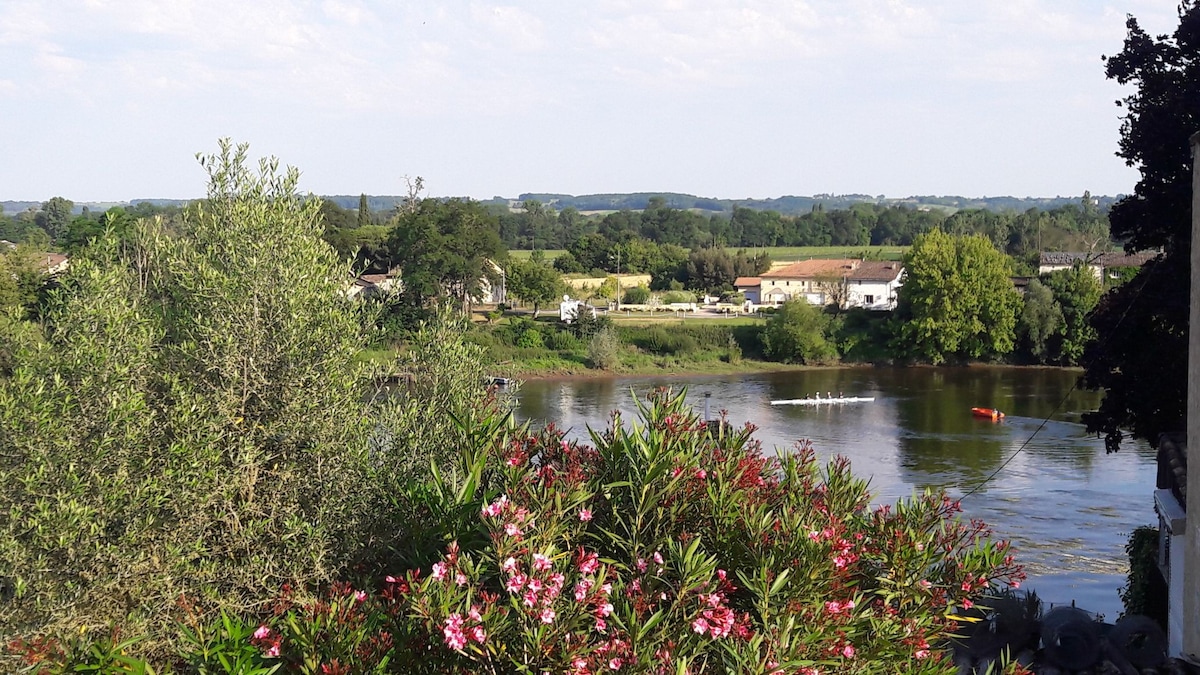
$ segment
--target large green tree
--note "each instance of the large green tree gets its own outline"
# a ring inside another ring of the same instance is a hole
[[[507,271],[506,287],[508,292],[521,300],[532,304],[534,308],[534,319],[538,316],[541,307],[557,301],[566,291],[566,284],[562,279],[561,274],[546,262],[541,251],[534,251],[528,260],[510,260]]]
[[[990,359],[1009,353],[1013,350],[1020,299],[1011,281],[1011,260],[982,235],[954,237],[937,229],[918,237],[904,259],[905,279],[899,292],[893,348],[900,355],[935,364],[949,360]]]
[[[65,234],[70,223],[74,206],[73,201],[60,197],[53,197],[42,205],[41,211],[37,215],[37,224],[55,241]]]
[[[1018,326],[1018,333],[1028,353],[1039,363],[1049,363],[1053,358],[1051,343],[1053,337],[1060,334],[1064,325],[1062,308],[1055,300],[1053,291],[1035,278],[1026,288],[1022,312]]]
[[[1095,331],[1088,322],[1088,316],[1096,306],[1102,294],[1102,285],[1092,268],[1078,263],[1071,268],[1055,271],[1044,276],[1044,282],[1053,293],[1056,303],[1060,308],[1064,324],[1053,340],[1056,361],[1062,365],[1077,365],[1086,347],[1095,337]]]
[[[452,300],[464,311],[481,297],[485,281],[498,284],[499,272],[494,263],[507,255],[498,233],[497,218],[476,201],[457,199],[443,200],[427,198],[414,203],[397,214],[387,245],[391,253],[391,265],[400,267],[403,284],[402,297],[411,308],[424,308],[443,300]]]
[[[1116,203],[1108,213],[1112,235],[1131,251],[1161,248],[1163,256],[1145,265],[1135,278],[1108,293],[1093,312],[1091,322],[1098,336],[1084,354],[1085,385],[1105,391],[1099,410],[1083,417],[1090,431],[1105,433],[1109,450],[1116,450],[1126,428],[1136,437],[1153,441],[1163,431],[1182,429],[1186,415],[1192,195],[1189,139],[1200,127],[1200,6],[1194,0],[1184,0],[1179,6],[1179,25],[1171,35],[1152,37],[1143,30],[1134,16],[1127,19],[1127,34],[1122,51],[1106,60],[1107,77],[1136,90],[1117,103],[1126,110],[1117,154],[1141,174],[1133,193]]]

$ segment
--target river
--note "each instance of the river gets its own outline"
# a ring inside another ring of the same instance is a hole
[[[1127,441],[1120,452],[1106,456],[1103,440],[1086,434],[1079,415],[1098,406],[1100,394],[1074,388],[1078,373],[1059,369],[974,367],[968,368],[841,368],[723,376],[679,376],[528,381],[519,387],[516,416],[536,424],[553,420],[574,438],[587,439],[587,428],[603,429],[612,410],[621,410],[626,421],[634,418],[633,395],[643,396],[655,386],[688,387],[688,401],[703,414],[706,392],[712,417],[724,409],[734,426],[753,421],[764,447],[786,452],[798,439],[811,439],[819,456],[842,455],[850,459],[856,475],[870,477],[875,503],[891,502],[930,487],[963,498],[964,517],[980,518],[991,526],[996,537],[1011,540],[1029,576],[1024,587],[1035,590],[1047,606],[1072,603],[1114,622],[1122,609],[1117,590],[1126,583],[1127,561],[1124,547],[1133,528],[1158,522],[1151,505],[1155,479],[1154,450],[1147,444]],[[814,406],[770,406],[770,400],[802,398],[815,393],[876,398],[873,402]],[[970,407],[997,407],[1007,415],[1000,424],[972,417]]]

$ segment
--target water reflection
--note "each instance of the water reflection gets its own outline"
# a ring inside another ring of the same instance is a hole
[[[1153,450],[1141,443],[1106,457],[1102,441],[1085,433],[1078,416],[1098,405],[1098,393],[1074,390],[1077,373],[1054,369],[973,368],[833,369],[736,376],[622,378],[526,382],[521,386],[517,417],[537,423],[552,421],[571,430],[570,436],[587,439],[587,426],[602,429],[615,409],[627,420],[635,418],[634,396],[643,397],[656,386],[689,387],[689,400],[698,411],[704,406],[703,392],[711,392],[711,414],[725,409],[734,425],[752,421],[764,446],[786,452],[798,439],[811,439],[820,456],[849,456],[857,475],[869,476],[876,502],[890,502],[928,488],[969,496],[964,502],[967,516],[984,518],[1000,537],[1012,540],[1030,574],[1030,585],[1051,602],[1079,601],[1080,605],[1115,619],[1120,607],[1116,590],[1125,582],[1125,541],[1133,527],[1155,521],[1150,498],[1154,483]],[[800,398],[818,393],[876,397],[873,403],[809,406],[770,406],[769,400]],[[1009,416],[999,424],[970,416],[972,406],[1000,408]]]

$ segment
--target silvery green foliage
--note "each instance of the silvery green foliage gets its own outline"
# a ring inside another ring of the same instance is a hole
[[[371,396],[374,379],[354,358],[370,339],[371,310],[345,297],[350,268],[320,239],[319,202],[297,194],[298,172],[264,159],[255,170],[247,166],[247,148],[222,142],[219,154],[199,158],[209,177],[208,198],[189,209],[178,231],[167,231],[159,221],[142,222],[124,241],[109,235],[77,260],[46,315],[46,343],[15,355],[11,375],[0,386],[0,635],[19,635],[123,622],[153,632],[182,594],[203,607],[255,608],[288,583],[299,588],[328,582],[385,543],[367,535],[391,518],[394,505],[383,493],[412,462],[413,447],[436,447],[434,405],[415,405],[403,416]],[[426,374],[443,402],[454,398],[464,379]],[[382,423],[394,441],[381,456],[369,449]],[[457,367],[473,368],[460,353]]]

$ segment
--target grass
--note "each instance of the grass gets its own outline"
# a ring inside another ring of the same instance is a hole
[[[526,260],[531,257],[532,251],[528,250],[509,249],[508,253],[510,258],[518,260]],[[550,249],[543,251],[546,261],[553,261],[556,257],[561,255],[566,252],[564,249]]]
[[[808,247],[771,247],[746,249],[753,252],[765,251],[774,262],[792,262],[812,258],[823,259],[846,258],[865,258],[889,260],[900,260],[909,248],[904,246],[812,246]]]

